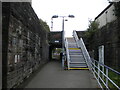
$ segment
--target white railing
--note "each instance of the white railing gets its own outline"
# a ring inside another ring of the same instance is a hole
[[[110,77],[111,73],[111,72],[118,76],[119,79],[120,77],[120,72],[117,71],[97,61],[98,60],[91,59],[89,54],[84,43],[82,38],[79,39],[77,35],[76,31],[73,31],[73,35],[78,45],[78,47],[80,47],[81,48],[87,63],[87,64],[89,68],[89,70],[91,70],[98,83],[102,89],[105,88],[107,88],[109,90],[111,88],[111,84],[112,84],[112,88],[118,88],[116,89],[120,90],[120,86],[117,85],[114,80],[110,79],[113,77]],[[103,70],[104,67],[104,72]]]
[[[80,40],[77,35],[76,31],[73,31],[73,37],[74,37],[77,44],[78,48],[81,48],[86,62],[88,67],[89,67],[90,70],[91,68],[91,60],[88,52],[87,51],[87,50],[81,37]]]
[[[80,47],[80,44],[78,43],[79,41],[79,39],[75,30],[73,32],[73,37],[74,37],[78,47]]]
[[[67,60],[68,70],[70,67],[69,62],[70,64],[70,59],[68,47],[68,43],[67,39],[65,39],[65,43],[66,53]]]
[[[110,77],[110,75],[114,73],[114,76],[118,76],[119,79],[120,77],[120,72],[117,71],[99,62],[93,59],[91,59],[92,61],[92,71],[95,77],[99,84],[100,85],[101,85],[102,89],[104,85],[105,88],[109,89],[112,88],[118,88],[116,89],[120,90],[120,86],[117,85],[114,80],[111,79],[115,77]],[[110,82],[112,86],[111,88],[110,86]],[[102,69],[104,68],[104,73]],[[102,85],[103,83],[103,86]]]

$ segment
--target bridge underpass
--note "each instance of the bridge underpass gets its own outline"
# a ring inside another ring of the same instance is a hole
[[[62,31],[51,31],[49,34],[49,46],[50,44],[49,51],[49,59],[52,60],[53,58],[52,59],[53,51],[54,50],[57,48],[62,49]],[[59,56],[61,59],[61,54],[59,52],[60,56]],[[61,53],[62,53],[62,52],[61,51]]]

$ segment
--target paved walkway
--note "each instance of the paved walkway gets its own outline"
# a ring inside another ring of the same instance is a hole
[[[98,86],[97,82],[93,76],[93,74],[88,70],[63,70],[61,67],[61,63],[57,61],[52,61],[50,62],[43,67],[31,81],[29,82],[25,88],[98,88]]]

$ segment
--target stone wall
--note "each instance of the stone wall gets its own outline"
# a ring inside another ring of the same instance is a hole
[[[4,63],[3,70],[3,76],[8,76],[3,78],[3,88],[7,87],[8,88],[16,87],[18,85],[22,82],[27,78],[43,64],[47,62],[49,59],[49,52],[48,37],[47,37],[49,32],[43,28],[37,16],[31,6],[30,3],[24,2],[13,2],[11,3],[6,2],[2,3],[2,11],[3,25],[2,23],[3,30],[2,36],[3,34],[3,52],[3,65]]]

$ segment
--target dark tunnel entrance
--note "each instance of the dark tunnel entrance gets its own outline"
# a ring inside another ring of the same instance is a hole
[[[53,31],[49,33],[49,45],[50,43],[49,54],[50,60],[62,60],[62,31],[54,31],[53,33]]]

